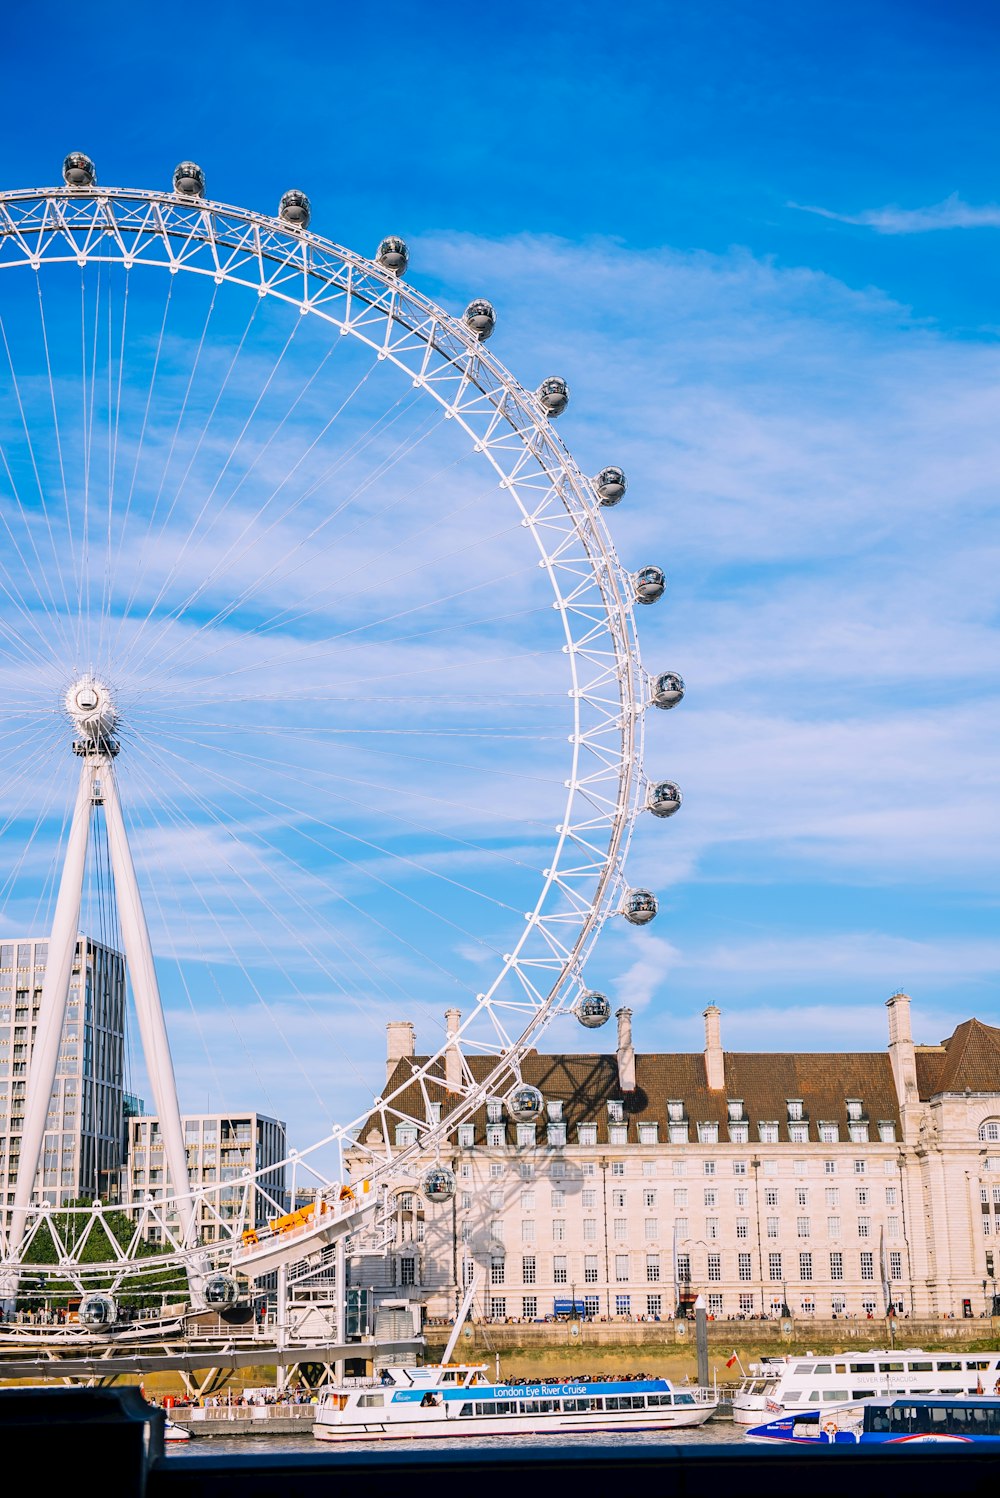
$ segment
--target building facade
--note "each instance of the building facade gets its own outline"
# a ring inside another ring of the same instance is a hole
[[[1000,1257],[1000,1030],[969,1019],[938,1046],[914,1045],[907,995],[889,999],[889,1042],[886,1052],[784,1054],[724,1052],[719,1009],[705,1010],[705,1049],[699,1054],[635,1054],[629,1010],[620,1010],[615,1055],[528,1055],[521,1076],[544,1094],[547,1118],[539,1124],[513,1122],[498,1097],[457,1128],[439,1158],[455,1172],[454,1199],[431,1206],[415,1187],[396,1193],[395,1242],[387,1257],[354,1257],[351,1282],[424,1300],[429,1316],[451,1316],[463,1284],[478,1272],[488,1315],[533,1320],[573,1306],[592,1316],[633,1318],[672,1316],[703,1293],[713,1316],[882,1316],[890,1305],[903,1315],[976,1315],[992,1310]],[[412,1025],[389,1026],[390,1086],[403,1083],[414,1061]],[[404,1148],[418,1137],[412,1125],[399,1124],[394,1144]],[[402,1109],[419,1118],[416,1088]]]
[[[77,942],[55,1081],[49,1101],[43,1150],[36,1183],[36,1194],[53,1205],[63,1205],[82,1196],[113,1198],[118,1188],[124,1153],[123,1104],[123,1064],[125,1005],[125,962],[121,953],[84,935]],[[12,1206],[19,1163],[27,1078],[48,954],[46,939],[20,939],[0,942],[0,1188],[6,1207]]]
[[[188,1115],[182,1117],[190,1185],[210,1190],[199,1202],[198,1227],[204,1242],[212,1242],[229,1235],[229,1225],[241,1215],[247,1174],[255,1175],[251,1199],[244,1219],[247,1226],[263,1226],[267,1219],[287,1210],[285,1173],[286,1135],[285,1123],[255,1112]],[[151,1197],[154,1201],[169,1193],[170,1183],[159,1119],[149,1114],[128,1119],[128,1194],[134,1198]]]

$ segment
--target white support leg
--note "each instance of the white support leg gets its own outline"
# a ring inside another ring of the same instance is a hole
[[[184,1241],[191,1247],[195,1242],[194,1204],[189,1194],[189,1179],[174,1074],[150,939],[122,814],[112,760],[105,756],[101,761],[101,784],[118,913],[146,1064],[148,1070]],[[200,1286],[191,1281],[192,1297],[199,1299]]]
[[[13,1257],[21,1244],[43,1146],[48,1106],[55,1080],[74,958],[76,952],[96,764],[88,755],[81,763],[78,789],[49,944],[47,963],[39,1007],[36,1035],[27,1075],[25,1116],[8,1245],[8,1256]]]

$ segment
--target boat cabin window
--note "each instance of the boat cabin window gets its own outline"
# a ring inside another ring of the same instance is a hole
[[[850,1373],[864,1373],[869,1374],[876,1372],[876,1365],[873,1363],[852,1363],[850,1366]]]
[[[380,1408],[384,1406],[385,1396],[381,1393],[363,1394],[358,1397],[358,1406],[361,1408]]]
[[[962,1371],[962,1363],[956,1360],[941,1360],[936,1363],[936,1371]]]
[[[824,1401],[829,1402],[840,1402],[847,1401],[850,1397],[849,1392],[845,1389],[828,1389],[823,1391],[822,1396]]]
[[[930,1362],[910,1362],[907,1366],[909,1372],[932,1372],[934,1365]]]
[[[832,1370],[831,1364],[827,1363],[821,1363],[814,1366],[813,1371],[814,1375],[829,1374]]]

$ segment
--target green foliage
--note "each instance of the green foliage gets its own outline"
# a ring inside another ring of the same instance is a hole
[[[107,1207],[99,1218],[91,1224],[88,1213],[61,1211],[52,1213],[51,1224],[43,1223],[33,1240],[28,1255],[33,1265],[57,1265],[61,1257],[56,1238],[66,1245],[81,1266],[114,1262],[118,1251],[129,1253],[136,1225],[125,1211]],[[184,1272],[174,1266],[127,1275],[116,1284],[115,1293],[120,1303],[137,1307],[159,1306],[164,1296],[187,1299],[187,1284]],[[57,1276],[45,1275],[46,1296],[50,1299],[75,1298],[78,1293],[72,1283]],[[160,1246],[141,1240],[131,1250],[132,1261],[136,1263],[158,1257]],[[114,1274],[87,1276],[88,1284],[95,1289],[110,1289],[116,1283]],[[91,1208],[90,1198],[69,1204],[75,1207]]]

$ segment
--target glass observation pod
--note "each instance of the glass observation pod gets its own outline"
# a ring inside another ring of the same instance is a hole
[[[612,507],[618,504],[625,495],[627,488],[627,479],[623,469],[615,465],[611,465],[602,469],[594,481],[596,490],[600,504],[605,507]]]
[[[533,1086],[525,1084],[518,1087],[510,1096],[507,1104],[509,1113],[514,1120],[520,1123],[534,1122],[544,1114],[544,1099],[540,1090]]]
[[[647,809],[656,817],[664,818],[672,816],[682,805],[682,793],[675,783],[667,781],[650,784],[648,788],[646,800]]]
[[[206,181],[204,172],[195,162],[185,161],[178,164],[173,173],[173,187],[175,192],[183,196],[205,198]]]
[[[569,402],[569,389],[566,381],[560,377],[549,377],[542,381],[536,392],[536,397],[547,415],[551,418],[557,417],[565,411]]]
[[[78,1313],[80,1323],[86,1326],[96,1328],[106,1328],[115,1324],[119,1316],[117,1303],[110,1295],[101,1292],[86,1295],[81,1301]]]
[[[497,319],[495,310],[492,304],[486,299],[478,298],[470,302],[463,315],[464,321],[482,343],[490,338],[495,329]]]
[[[404,240],[396,236],[388,236],[380,242],[376,254],[376,261],[385,268],[398,276],[404,273],[408,265],[408,248]]]
[[[656,897],[650,891],[642,889],[632,889],[627,893],[622,912],[626,920],[635,925],[644,925],[650,922],[656,917],[658,910],[658,903]]]
[[[651,703],[658,708],[667,710],[677,705],[683,698],[685,691],[685,685],[681,676],[672,672],[659,673],[652,683],[651,696]]]
[[[311,206],[309,198],[303,191],[296,189],[287,190],[282,196],[279,205],[279,217],[287,224],[294,228],[303,230],[307,228],[311,219]]]
[[[87,188],[96,184],[96,169],[93,161],[85,154],[81,152],[71,152],[66,157],[63,164],[63,177],[68,187],[75,188]]]
[[[633,577],[634,595],[637,603],[645,605],[651,604],[659,600],[664,593],[666,584],[664,572],[658,566],[649,565],[640,569]]]
[[[437,1165],[427,1171],[424,1175],[421,1187],[422,1193],[427,1201],[434,1203],[448,1202],[455,1194],[456,1183],[454,1174],[447,1166]]]
[[[582,994],[575,1007],[576,1016],[581,1025],[587,1028],[599,1028],[611,1018],[611,1004],[606,995],[598,991],[588,991]]]
[[[211,1276],[206,1280],[204,1288],[204,1296],[206,1304],[214,1306],[234,1305],[239,1299],[240,1295],[238,1282],[232,1276],[219,1273]]]

